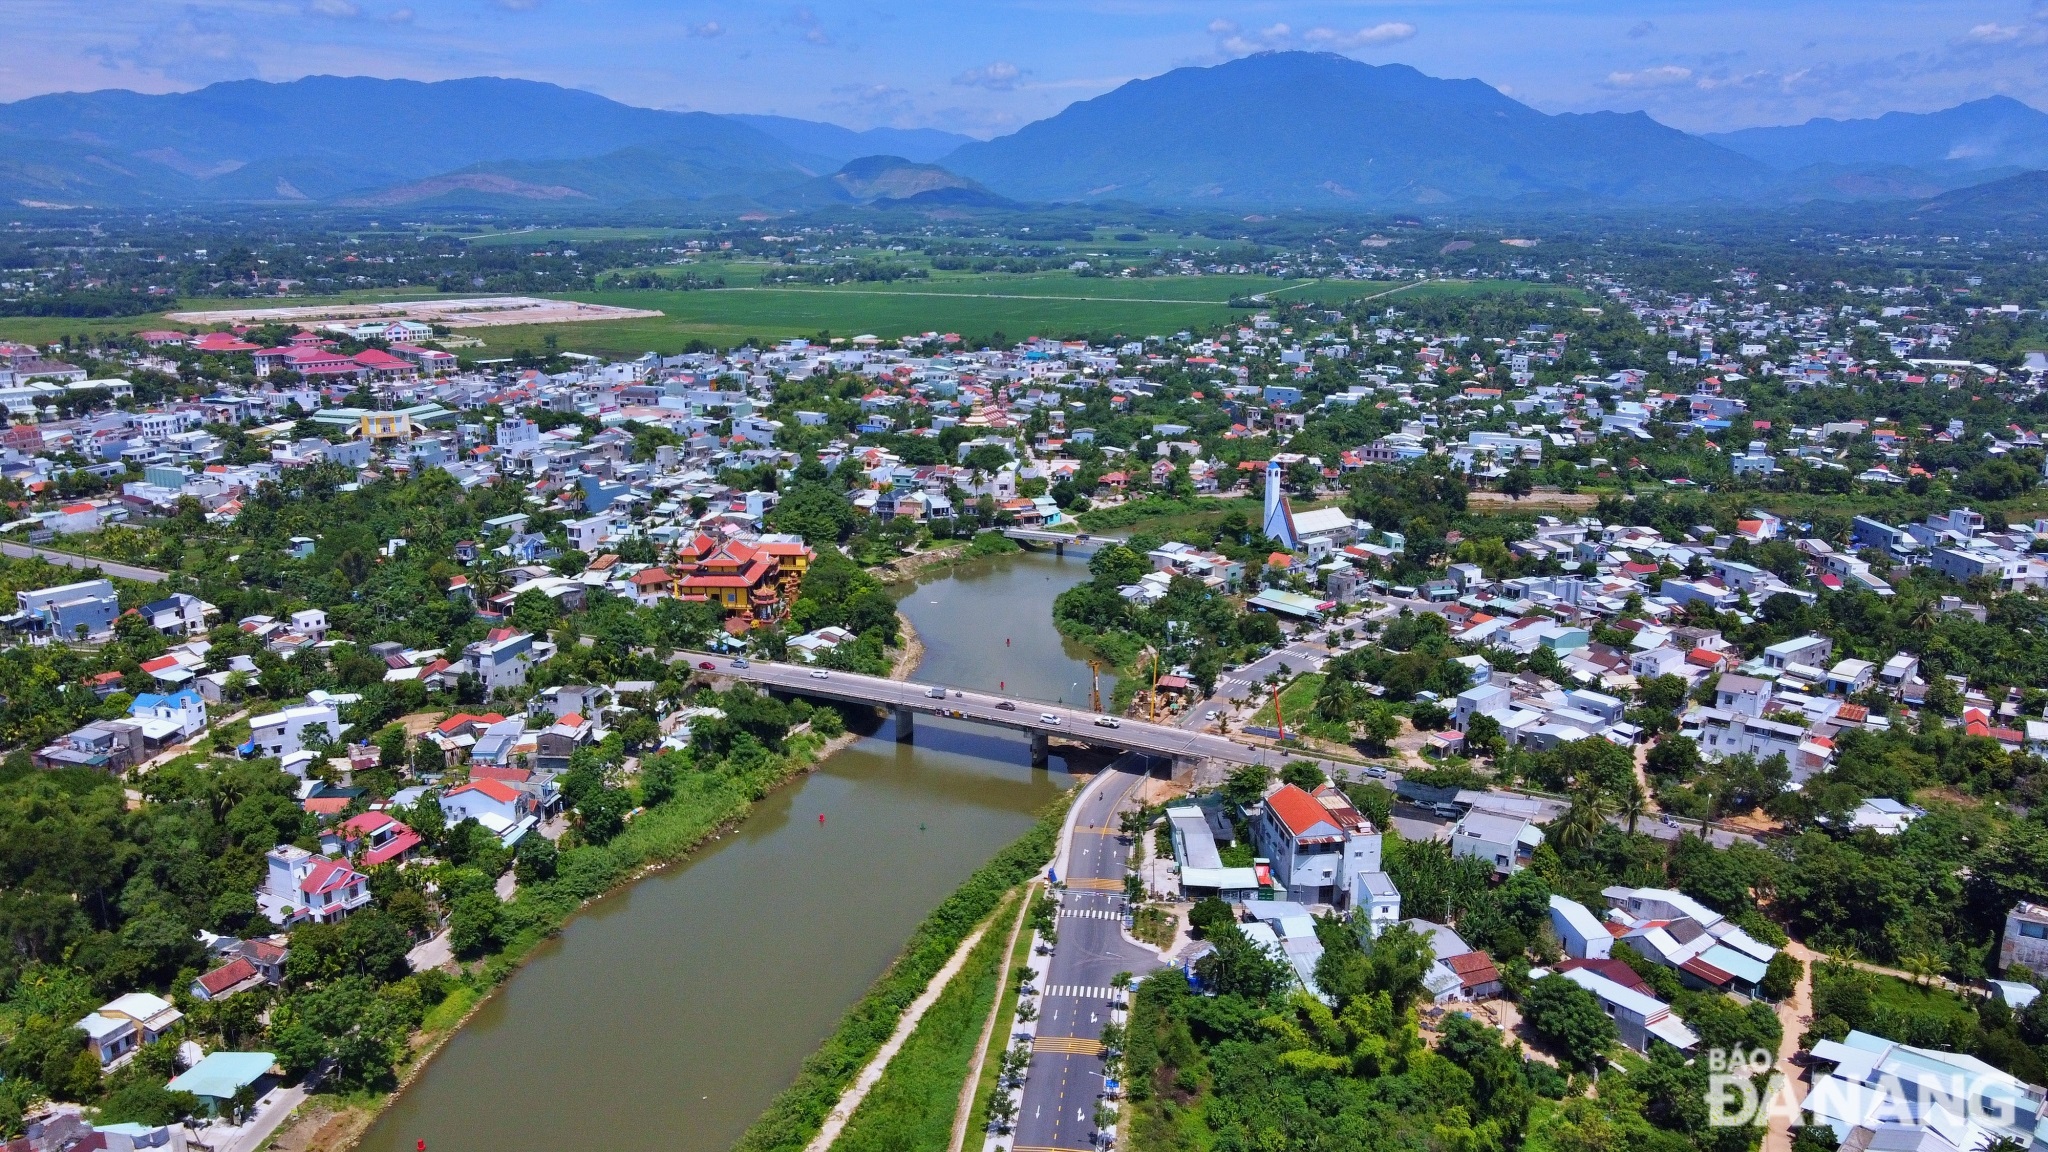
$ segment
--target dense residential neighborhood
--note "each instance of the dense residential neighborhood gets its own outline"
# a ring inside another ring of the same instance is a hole
[[[898,602],[921,573],[1049,554],[1050,620],[985,605],[984,666],[1026,632],[1057,633],[1094,723],[1003,698],[1041,767],[1055,739],[1077,775],[1142,731],[1226,739],[1235,759],[1171,756],[1105,837],[1133,866],[1058,895],[1158,957],[1086,1052],[1125,1074],[1094,1125],[1145,1149],[1183,1147],[1175,1127],[1280,1108],[1241,1076],[1363,1095],[1471,1080],[1444,1146],[1508,1147],[1535,1115],[1553,1147],[1821,1147],[1977,1148],[1941,1114],[1883,1115],[1888,1068],[1988,1070],[2015,1100],[2038,1102],[2048,1060],[2048,873],[2037,796],[2048,745],[2048,509],[2038,407],[2048,359],[1954,354],[2032,315],[1915,290],[1835,284],[1825,305],[1744,267],[1680,293],[1591,260],[1540,267],[1516,247],[1510,292],[1241,303],[1225,325],[1146,335],[976,340],[945,332],[774,339],[665,355],[480,358],[449,328],[408,318],[197,324],[3,350],[0,569],[15,597],[0,650],[1,836],[31,847],[0,883],[14,957],[0,982],[0,1128],[60,1152],[92,1125],[110,1141],[239,1140],[297,1092],[388,1093],[414,1056],[585,901],[692,847],[852,733],[916,742],[904,708],[861,705],[853,677],[906,676],[919,645]],[[1797,1124],[1707,1122],[1710,1061],[1756,1051],[1806,1105]],[[987,1147],[1011,1147],[1038,1085],[1013,1068],[985,1108]],[[1313,256],[1288,266],[1370,281],[1408,275],[1375,256]],[[971,724],[957,686],[930,684],[926,714]],[[1160,275],[1239,275],[1191,260]]]

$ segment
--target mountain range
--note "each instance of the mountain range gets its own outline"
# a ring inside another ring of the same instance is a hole
[[[1133,81],[992,141],[926,129],[852,129],[794,118],[653,110],[535,81],[477,78],[432,83],[320,76],[282,84],[242,80],[160,97],[121,91],[53,94],[0,105],[0,197],[26,205],[158,206],[196,203],[301,202],[350,207],[588,207],[681,202],[787,211],[872,202],[987,206],[1050,201],[1112,201],[1174,206],[1402,209],[1460,204],[1543,207],[1700,204],[1782,205],[1810,199],[1918,201],[2048,166],[2048,115],[2000,96],[1941,111],[1693,136],[1636,113],[1544,114],[1479,81],[1434,78],[1403,65],[1371,65],[1328,53],[1273,52]]]

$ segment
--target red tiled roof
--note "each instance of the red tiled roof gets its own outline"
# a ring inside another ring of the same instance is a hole
[[[1575,958],[1566,960],[1557,966],[1557,971],[1588,970],[1645,995],[1654,995],[1654,990],[1632,969],[1623,961],[1612,959]]]
[[[1680,966],[1681,970],[1690,973],[1715,987],[1724,987],[1733,981],[1733,976],[1695,956]]]
[[[245,957],[237,957],[225,965],[199,977],[198,982],[210,996],[218,997],[237,985],[260,975],[253,964]]]
[[[1445,965],[1459,976],[1462,986],[1468,990],[1492,983],[1500,983],[1500,976],[1492,959],[1484,952],[1475,951],[1450,957],[1444,960]]]
[[[1334,822],[1324,808],[1308,793],[1295,785],[1286,784],[1266,799],[1267,806],[1291,833],[1297,836],[1304,835],[1318,824],[1328,824],[1334,828]]]
[[[321,861],[314,865],[300,885],[301,891],[310,895],[346,886],[366,879],[342,861],[329,859]]]
[[[521,794],[517,790],[500,781],[486,778],[481,780],[473,779],[470,783],[451,791],[446,795],[453,796],[473,791],[480,793],[500,803],[515,803]]]

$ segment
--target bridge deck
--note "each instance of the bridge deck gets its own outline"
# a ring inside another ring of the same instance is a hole
[[[1096,723],[1100,714],[1083,709],[917,681],[904,681],[794,664],[752,660],[737,668],[731,657],[700,653],[680,654],[690,667],[790,693],[976,722],[1103,747],[1183,759],[1211,758],[1230,763],[1278,766],[1288,757],[1267,749],[1248,746],[1225,737],[1139,720],[1119,719],[1112,725]]]

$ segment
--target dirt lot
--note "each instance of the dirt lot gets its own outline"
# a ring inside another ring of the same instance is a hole
[[[236,323],[314,323],[326,321],[409,320],[460,329],[535,324],[619,320],[661,317],[662,312],[542,298],[516,296],[404,301],[368,304],[310,305],[168,313],[166,318],[175,322],[204,325]]]
[[[1587,493],[1564,493],[1558,490],[1538,487],[1529,495],[1517,500],[1503,493],[1488,491],[1475,491],[1468,494],[1468,504],[1491,510],[1509,509],[1536,512],[1567,511],[1575,514],[1591,510],[1598,504],[1598,496]]]
[[[354,1107],[334,1107],[319,1103],[308,1103],[291,1123],[277,1132],[267,1147],[282,1152],[337,1152],[353,1143],[367,1128],[374,1117],[374,1112]]]

